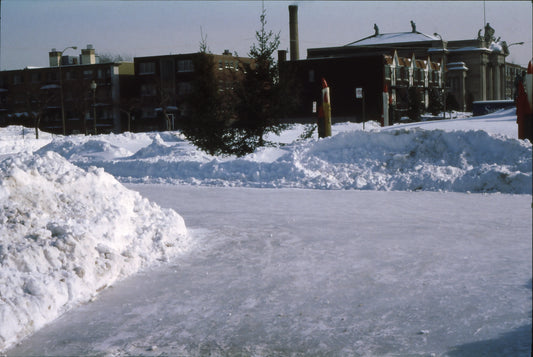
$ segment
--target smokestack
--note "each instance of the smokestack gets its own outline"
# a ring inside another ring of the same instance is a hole
[[[298,27],[298,5],[289,5],[289,15],[290,37],[290,57],[291,61],[299,60],[299,50]]]

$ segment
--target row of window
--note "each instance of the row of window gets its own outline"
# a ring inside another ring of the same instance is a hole
[[[240,70],[240,65],[238,61],[227,61],[219,60],[218,67],[219,70],[228,69],[238,71]]]
[[[395,75],[396,80],[403,81],[408,81],[412,78],[414,80],[419,81],[425,81],[425,72],[419,68],[415,68],[414,74],[412,74],[412,69],[408,67],[394,67]],[[428,74],[428,79],[430,82],[437,83],[439,80],[440,72],[435,70],[430,70]],[[385,66],[385,79],[391,79],[392,68],[389,66]]]
[[[152,83],[147,84],[141,84],[141,96],[147,97],[148,96],[156,96],[157,92],[156,85]],[[191,82],[177,82],[177,95],[185,95],[191,93],[192,89],[192,85]],[[231,81],[227,81],[219,80],[218,83],[218,91],[230,90],[234,90],[235,86],[235,82]]]
[[[157,88],[156,84],[152,83],[148,83],[146,84],[142,84],[140,88],[140,94],[145,97],[148,96],[156,96],[157,94]],[[185,95],[191,93],[192,89],[192,86],[190,82],[178,82],[177,85],[177,94],[180,95]]]
[[[188,72],[194,72],[194,62],[190,59],[183,60],[177,60],[177,72],[181,73]],[[140,62],[139,65],[139,74],[156,74],[156,62]],[[162,69],[166,72],[172,72],[168,69],[173,65],[172,61],[167,61],[162,64]]]
[[[85,79],[94,79],[95,73],[98,79],[110,78],[111,74],[111,70],[109,68],[105,69],[77,71],[65,71],[64,76],[64,80],[74,80],[82,78]],[[29,76],[30,83],[39,83],[44,81],[55,82],[59,80],[59,71],[48,71],[46,72],[32,71]],[[25,77],[23,73],[14,73],[11,78],[12,85],[19,85],[25,83]],[[0,77],[0,87],[4,87],[8,85],[9,79],[5,77]]]

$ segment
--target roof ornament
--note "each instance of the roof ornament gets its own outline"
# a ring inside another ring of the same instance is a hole
[[[379,34],[379,29],[377,25],[378,24],[374,24],[374,29],[375,33],[374,36],[380,35]]]
[[[495,40],[494,36],[495,30],[491,27],[489,23],[487,23],[485,27],[484,39],[486,43],[490,43]]]
[[[416,30],[416,26],[415,21],[414,23],[411,19],[410,24],[411,22],[412,31],[413,33],[417,32]]]

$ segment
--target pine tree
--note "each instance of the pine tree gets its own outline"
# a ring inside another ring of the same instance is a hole
[[[256,33],[257,43],[251,46],[249,54],[253,61],[249,64],[245,64],[244,78],[232,81],[236,88],[232,90],[225,88],[219,90],[217,77],[213,71],[214,66],[213,57],[208,51],[206,39],[202,36],[200,52],[194,60],[195,76],[191,93],[187,100],[188,113],[180,124],[180,128],[190,141],[203,150],[214,155],[225,155],[229,154],[241,156],[254,152],[256,148],[269,144],[265,139],[265,135],[271,132],[280,133],[287,125],[281,124],[281,119],[288,111],[296,96],[289,94],[292,83],[288,74],[284,73],[285,80],[280,83],[280,75],[278,67],[274,60],[274,55],[280,44],[279,34],[266,30],[266,14],[264,9],[260,17],[261,27]]]
[[[212,155],[222,155],[235,154],[239,155],[242,151],[240,137],[238,131],[231,128],[231,123],[236,120],[236,98],[232,91],[219,91],[217,78],[214,72],[215,65],[213,56],[208,50],[206,38],[202,34],[202,40],[200,44],[200,51],[195,57],[193,61],[195,76],[191,84],[191,92],[185,101],[186,111],[185,117],[180,120],[179,128],[188,139],[200,149]]]
[[[429,92],[429,102],[428,109],[431,114],[435,116],[439,115],[443,110],[443,103],[442,98],[437,88],[431,88]]]
[[[280,45],[280,35],[266,30],[266,13],[264,9],[260,17],[261,28],[256,33],[256,42],[250,47],[249,57],[253,58],[253,63],[247,68],[247,72],[239,92],[240,102],[238,127],[245,130],[245,136],[250,143],[256,142],[255,146],[262,146],[266,144],[264,137],[270,132],[279,133],[287,126],[281,123],[281,118],[286,114],[287,106],[287,98],[284,84],[280,83],[278,66],[274,59],[274,54]]]

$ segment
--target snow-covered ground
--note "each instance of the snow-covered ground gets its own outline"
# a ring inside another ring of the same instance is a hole
[[[347,123],[334,128],[334,136],[324,140],[298,140],[298,135],[303,132],[304,126],[296,126],[280,137],[271,137],[271,141],[284,144],[265,148],[242,158],[229,157],[223,158],[211,156],[197,150],[177,132],[109,135],[96,137],[76,136],[54,139],[37,151],[38,155],[52,150],[76,165],[86,169],[93,165],[103,168],[122,182],[139,183],[157,183],[284,188],[389,190],[479,192],[531,193],[531,144],[509,138],[517,138],[516,117],[512,109],[501,113],[473,119],[467,118],[396,126],[382,130],[373,123],[367,123],[365,132],[361,124]]]
[[[0,129],[0,321],[0,350],[10,355],[208,355],[293,355],[302,354],[365,355],[435,355],[465,356],[481,350],[481,355],[529,355],[531,327],[531,143],[517,140],[514,111],[503,111],[489,116],[400,125],[383,129],[372,123],[335,125],[333,138],[299,140],[305,128],[299,124],[271,141],[281,143],[242,158],[214,158],[195,149],[178,132],[62,137],[42,135],[40,140],[33,139],[31,130],[14,127]],[[138,271],[162,260],[170,263]],[[33,334],[12,350],[7,348]],[[61,315],[53,324],[40,328]]]

